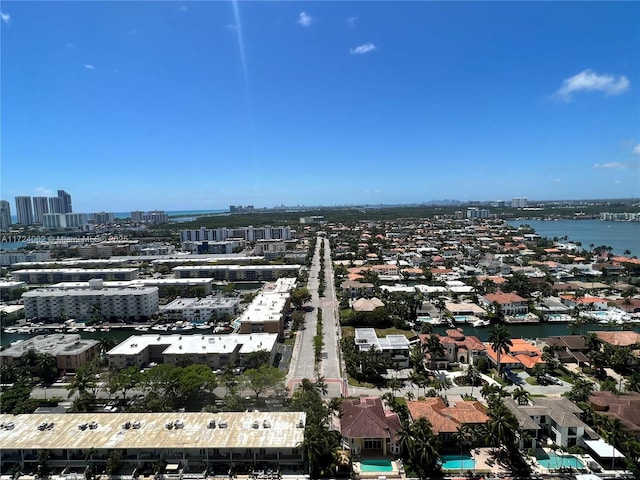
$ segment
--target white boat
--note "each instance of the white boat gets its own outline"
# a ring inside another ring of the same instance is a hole
[[[142,331],[144,332],[149,331],[149,327],[147,326],[138,326],[133,329],[137,331]]]
[[[491,325],[489,320],[479,319],[472,322],[472,324],[473,327],[482,327]]]

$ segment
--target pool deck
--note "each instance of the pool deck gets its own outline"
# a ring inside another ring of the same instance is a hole
[[[353,467],[354,479],[359,479],[363,480],[368,479],[373,479],[377,480],[383,477],[387,479],[402,479],[406,478],[403,465],[401,460],[390,460],[393,469],[390,471],[368,471],[370,472],[361,471],[360,462],[353,462]]]

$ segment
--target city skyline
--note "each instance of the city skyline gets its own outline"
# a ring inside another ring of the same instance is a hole
[[[283,205],[417,204],[440,198],[487,201],[525,197],[536,200],[636,198],[640,190],[640,129],[638,84],[640,69],[640,3],[609,3],[271,2],[60,2],[31,4],[2,2],[2,116],[1,198],[11,200],[16,196],[54,197],[59,184],[74,195],[74,212],[223,209],[235,203],[268,207]]]

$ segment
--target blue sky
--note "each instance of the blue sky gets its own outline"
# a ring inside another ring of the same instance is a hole
[[[62,188],[73,195],[74,211],[127,211],[133,209],[216,209],[237,203],[259,206],[417,203],[433,199],[494,200],[523,196],[533,199],[607,198],[640,196],[640,2],[472,2],[47,2],[1,2],[1,197],[12,202],[15,195],[48,195]]]

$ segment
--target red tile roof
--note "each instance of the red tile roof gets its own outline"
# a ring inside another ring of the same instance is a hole
[[[342,435],[347,438],[388,438],[393,442],[395,441],[397,434],[401,427],[398,417],[395,413],[385,410],[381,399],[372,397],[365,397],[356,399],[345,399],[342,403],[341,407],[342,415],[340,421]]]
[[[434,434],[456,432],[459,427],[463,424],[485,424],[488,420],[488,416],[486,412],[486,408],[479,402],[475,401],[467,401],[459,402],[452,406],[447,406],[441,397],[431,397],[421,401],[408,401],[407,406],[413,419],[426,418],[431,423]]]
[[[525,302],[527,300],[514,293],[507,293],[499,292],[485,295],[485,297],[490,303],[496,302],[501,305],[504,305],[514,303]]]

